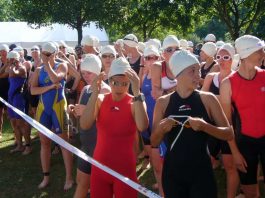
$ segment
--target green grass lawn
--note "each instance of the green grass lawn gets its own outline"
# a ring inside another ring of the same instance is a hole
[[[14,140],[13,139],[13,133],[7,120],[5,120],[4,125],[2,142],[0,144],[0,198],[13,198],[21,197],[26,198],[49,197],[55,198],[68,197],[73,197],[75,187],[66,192],[63,191],[64,179],[64,169],[63,160],[61,154],[56,155],[52,155],[51,168],[51,174],[50,183],[48,187],[44,190],[38,190],[37,186],[41,182],[42,178],[42,173],[39,154],[40,148],[40,144],[35,130],[32,130],[32,134],[33,140],[32,144],[33,148],[33,152],[27,156],[22,156],[21,153],[9,154],[9,152],[13,147]],[[219,198],[225,198],[225,175],[223,169],[220,168],[215,171],[218,187],[218,191]],[[144,186],[150,189],[155,180],[153,175],[152,168],[144,173],[140,179],[140,183]],[[75,174],[76,166],[74,168],[74,178]],[[74,164],[76,165],[76,156]],[[140,198],[145,196],[139,195]],[[78,146],[78,142],[74,144]]]

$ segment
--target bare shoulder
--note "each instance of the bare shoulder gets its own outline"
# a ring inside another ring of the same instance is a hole
[[[207,103],[209,102],[213,102],[218,101],[217,97],[212,93],[211,92],[199,91],[199,92],[201,99]]]
[[[206,77],[206,78],[209,77],[207,78],[212,78],[220,72],[210,72],[212,73],[208,73]]]
[[[160,97],[156,100],[156,105],[159,106],[163,107],[167,107],[168,104],[171,96],[172,94],[176,92],[172,92],[172,93],[170,93],[166,95],[164,95]]]

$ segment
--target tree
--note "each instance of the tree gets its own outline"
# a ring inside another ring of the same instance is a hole
[[[256,22],[258,21],[265,10],[265,1],[263,0],[214,0],[212,6],[213,4],[213,13],[221,19],[226,25],[231,36],[234,40],[238,38],[241,34],[246,34],[253,33],[252,30]]]
[[[0,3],[0,21],[13,21],[17,20],[15,18],[15,12],[11,9],[12,5],[12,4],[11,0],[1,0]]]

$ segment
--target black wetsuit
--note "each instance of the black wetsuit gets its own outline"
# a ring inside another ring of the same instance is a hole
[[[0,78],[0,87],[1,85],[0,92],[0,97],[7,101],[8,99],[9,82],[8,77],[7,76],[6,78]],[[1,101],[0,104],[0,108],[3,108],[5,106]],[[3,64],[0,66],[2,67],[5,65]]]
[[[165,137],[168,143],[168,149],[165,157],[162,176],[162,183],[165,195],[165,197],[170,198],[217,198],[217,190],[214,176],[208,151],[207,150],[207,141],[209,136],[205,132],[195,131],[191,128],[184,128],[178,139],[170,151],[171,146],[179,132],[181,127],[179,125],[173,128]],[[206,122],[210,122],[207,112],[202,102],[198,91],[194,91],[188,98],[184,99],[179,96],[177,92],[175,92],[170,96],[170,100],[165,113],[165,117],[172,115],[185,115],[203,118]],[[178,118],[178,121],[184,122],[186,118]]]

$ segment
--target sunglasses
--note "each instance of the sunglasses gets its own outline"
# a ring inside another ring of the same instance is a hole
[[[103,53],[102,58],[114,58],[115,56],[113,54],[109,55],[104,54]]]
[[[32,48],[31,51],[38,51],[40,50],[36,48]]]
[[[111,79],[110,83],[114,86],[125,87],[129,85],[129,82],[122,82],[116,81],[112,79]]]
[[[168,53],[172,53],[179,50],[179,48],[178,48],[168,47],[170,48],[166,48],[164,51]]]
[[[67,47],[63,46],[59,46],[59,49],[65,49]]]
[[[216,56],[216,60],[219,60],[224,59],[222,60],[227,61],[231,59],[231,56],[227,55],[222,56],[218,55]]]
[[[44,55],[48,57],[49,57],[53,54],[55,53],[41,53]]]
[[[147,61],[154,60],[158,60],[160,58],[156,56],[148,56],[143,58]]]

